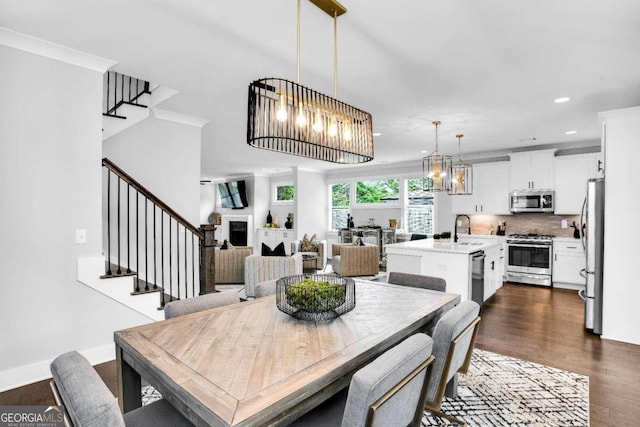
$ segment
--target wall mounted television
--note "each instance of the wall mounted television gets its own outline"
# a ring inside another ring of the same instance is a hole
[[[249,206],[246,194],[246,182],[242,179],[237,181],[231,181],[223,183],[218,183],[218,188],[220,196],[222,208],[241,209]]]

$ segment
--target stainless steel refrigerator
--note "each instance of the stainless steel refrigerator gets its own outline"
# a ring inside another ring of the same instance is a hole
[[[603,274],[604,232],[604,217],[605,185],[604,178],[588,179],[587,186],[587,192],[581,215],[582,242],[585,249],[586,261],[586,268],[581,271],[581,275],[586,278],[586,288],[579,293],[585,302],[585,328],[598,335],[602,334]]]

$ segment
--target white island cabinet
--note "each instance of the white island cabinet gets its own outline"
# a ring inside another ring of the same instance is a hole
[[[482,300],[486,301],[496,290],[495,282],[496,266],[498,262],[500,244],[496,242],[463,242],[455,243],[448,241],[436,241],[432,239],[424,239],[388,245],[385,248],[387,259],[387,272],[399,272],[440,277],[446,281],[447,287],[447,292],[459,294],[462,300],[472,299],[472,271],[471,254],[476,252],[483,251],[486,257],[484,262],[485,272],[484,290]]]

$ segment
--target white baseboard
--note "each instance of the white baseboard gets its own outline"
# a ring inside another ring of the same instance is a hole
[[[558,282],[554,282],[553,285],[554,288],[563,289],[575,290],[577,291],[583,289],[584,289],[585,285],[566,283]]]
[[[38,362],[3,371],[0,371],[0,392],[2,392],[33,383],[51,378],[50,365],[53,359]],[[104,363],[115,359],[115,344],[109,344],[103,346],[80,351],[81,354],[87,358],[92,365]]]

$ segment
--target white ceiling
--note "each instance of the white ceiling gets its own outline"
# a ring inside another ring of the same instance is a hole
[[[375,159],[370,165],[391,162],[419,161],[423,150],[434,149],[433,119],[441,119],[440,152],[457,154],[455,133],[464,133],[462,153],[472,157],[474,153],[550,144],[573,146],[595,145],[600,136],[597,112],[640,105],[640,0],[561,0],[549,1],[517,0],[414,0],[399,2],[372,0],[341,0],[348,12],[338,19],[338,99],[372,113],[374,131],[383,134],[375,138]],[[276,76],[296,81],[296,0],[213,1],[209,0],[7,0],[0,2],[0,26],[116,61],[115,70],[175,89],[180,93],[161,104],[161,108],[210,120],[203,130],[202,176],[210,178],[255,173],[262,174],[293,166],[322,170],[346,167],[257,149],[246,145],[247,86],[253,79]],[[302,0],[301,39],[301,84],[328,94],[333,93],[333,19],[306,0]],[[555,105],[553,98],[571,96],[569,103]],[[569,129],[578,131],[573,135],[564,135]]]

